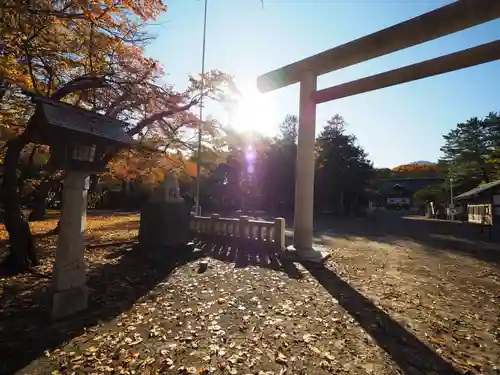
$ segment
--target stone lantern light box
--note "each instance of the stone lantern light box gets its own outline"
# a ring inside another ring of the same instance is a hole
[[[32,100],[36,103],[36,109],[29,128],[32,142],[49,145],[54,156],[58,168],[69,170],[77,170],[93,172],[98,172],[105,169],[107,162],[107,155],[117,152],[121,148],[129,147],[134,144],[134,140],[125,131],[126,123],[107,116],[92,112],[64,103],[45,98],[36,97]]]

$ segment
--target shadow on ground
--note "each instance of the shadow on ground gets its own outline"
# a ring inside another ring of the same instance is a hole
[[[139,298],[145,295],[159,283],[165,280],[178,267],[195,260],[201,256],[207,256],[226,262],[234,263],[236,267],[258,266],[284,272],[290,277],[299,278],[303,276],[293,263],[279,260],[276,253],[269,249],[251,244],[239,247],[209,243],[198,244],[204,251],[196,252],[179,249],[168,256],[148,260],[138,249],[132,249],[131,241],[114,242],[111,244],[117,247],[112,253],[105,257],[110,263],[99,265],[88,272],[88,285],[91,297],[88,310],[69,319],[56,322],[50,322],[50,296],[49,289],[50,281],[41,279],[33,274],[26,274],[22,283],[14,283],[4,286],[0,301],[0,354],[9,361],[0,361],[0,374],[12,374],[25,368],[33,361],[42,356],[46,350],[50,350],[82,334],[92,326],[112,320],[121,313],[130,309]],[[107,247],[106,242],[99,245],[87,245],[87,251],[93,251],[93,247]],[[26,285],[35,285],[31,290],[27,290]],[[96,239],[86,238],[91,243]],[[116,228],[123,228],[120,223]]]
[[[0,374],[12,374],[22,369],[35,359],[43,356],[45,350],[49,350],[84,333],[85,329],[99,323],[111,320],[124,311],[129,310],[137,299],[145,295],[159,283],[170,275],[174,269],[195,259],[197,255],[182,248],[162,259],[147,260],[139,251],[128,246],[129,249],[119,249],[121,257],[113,264],[107,263],[90,270],[88,276],[88,283],[91,293],[91,297],[88,310],[69,319],[51,323],[50,319],[48,283],[39,284],[34,290],[26,290],[25,286],[17,288],[14,284],[5,289],[0,299],[0,354],[9,361],[0,361]]]
[[[479,226],[467,223],[438,220],[431,220],[416,216],[406,216],[389,215],[375,218],[368,218],[352,219],[354,218],[322,220],[315,225],[316,233],[319,242],[329,238],[341,238],[345,239],[362,238],[373,241],[396,245],[402,241],[411,241],[421,246],[425,251],[432,252],[440,251],[450,253],[458,253],[500,266],[500,247],[499,240],[500,234],[494,231],[490,234],[488,229],[481,230]]]
[[[333,271],[325,266],[304,262],[303,265],[309,272],[338,303],[344,308],[377,343],[398,365],[405,374],[424,374],[457,375],[462,374],[437,353],[396,321],[348,283],[341,278]],[[464,229],[455,223],[435,223],[428,221],[405,217],[389,216],[375,221],[364,218],[360,219],[324,219],[315,224],[315,234],[317,242],[322,242],[322,236],[347,239],[360,238],[392,244],[402,240],[410,240],[427,247],[429,251],[458,251],[477,258],[489,261],[498,262],[498,253],[489,255],[485,249],[499,247],[492,243],[484,243],[484,249],[479,249],[474,238],[480,238],[484,240],[484,236],[473,228]],[[287,238],[287,244],[291,244],[293,240],[293,233],[288,233]],[[436,236],[444,236],[441,240]]]
[[[289,277],[295,279],[300,279],[303,275],[291,261],[280,259],[279,254],[277,250],[257,242],[242,245],[238,244],[231,245],[225,244],[218,244],[210,242],[204,242],[200,241],[196,245],[201,248],[206,256],[228,263],[234,263],[235,268],[243,268],[251,266],[256,266],[273,270],[285,273]]]
[[[9,361],[0,361],[0,374],[12,374],[28,365],[33,360],[43,355],[44,351],[58,346],[83,333],[88,327],[111,320],[124,311],[130,309],[137,299],[145,295],[159,283],[167,278],[176,267],[186,264],[203,254],[222,261],[234,263],[236,267],[247,267],[253,265],[286,273],[289,277],[300,278],[302,274],[292,262],[280,259],[275,250],[253,244],[242,246],[221,245],[203,243],[203,252],[196,254],[182,250],[160,260],[148,260],[135,250],[118,249],[114,264],[106,263],[90,271],[88,284],[91,291],[90,307],[86,312],[64,321],[49,323],[47,281],[29,290],[11,285],[4,289],[0,301],[0,354]],[[458,374],[450,364],[333,272],[327,268],[304,264],[311,274],[399,365],[405,374]],[[403,239],[411,239],[428,247],[430,251],[458,251],[480,259],[499,262],[498,251],[494,256],[475,244],[473,240],[465,235],[449,238],[450,228],[439,230],[429,222],[418,222],[402,218],[390,218],[383,221],[355,220],[325,222],[318,231],[330,236],[351,237],[361,237],[390,243]],[[442,244],[436,235],[446,237]]]
[[[456,371],[451,364],[446,361],[434,351],[398,323],[355,289],[329,269],[321,266],[316,266],[309,264],[303,265],[311,274],[328,292],[360,325],[377,343],[382,349],[388,353],[399,366],[404,374],[425,374],[458,375],[461,373]]]

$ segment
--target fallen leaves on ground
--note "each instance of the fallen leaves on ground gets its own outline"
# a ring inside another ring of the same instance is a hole
[[[431,233],[410,233],[411,228],[390,227],[392,234],[385,233],[385,226],[371,224],[371,229],[359,225],[356,229],[345,229],[353,235],[341,238],[329,237],[326,242],[333,252],[330,264],[344,280],[348,282],[439,354],[465,373],[474,374],[500,374],[500,264],[494,260],[493,253],[500,254],[500,245],[465,239],[458,233],[454,236],[438,236]],[[480,247],[490,252],[489,261],[481,260]],[[414,225],[402,220],[393,225],[407,226]],[[336,230],[343,231],[342,224]]]
[[[88,242],[97,245],[86,250],[92,301],[86,314],[64,322],[49,323],[39,315],[45,305],[37,292],[48,286],[48,281],[27,276],[17,281],[11,279],[2,281],[2,313],[0,319],[2,351],[12,362],[0,371],[27,365],[20,374],[250,374],[268,375],[303,374],[400,374],[404,372],[358,322],[354,314],[348,313],[301,265],[295,264],[301,277],[292,277],[282,270],[255,264],[238,267],[232,262],[210,258],[180,261],[173,268],[161,262],[144,263],[128,246],[97,246],[111,240],[133,238],[137,233],[138,215],[123,216],[118,218],[89,218]],[[414,242],[385,243],[360,236],[349,240],[330,239],[328,243],[334,255],[329,266],[342,279],[348,282],[389,316],[465,373],[493,373],[499,352],[498,295],[489,280],[498,280],[498,269],[475,259],[434,251]],[[35,359],[30,365],[26,358]]]
[[[82,373],[109,374],[251,374],[363,374],[378,373],[397,374],[388,356],[370,338],[347,312],[343,310],[303,269],[302,278],[292,279],[284,271],[254,265],[238,268],[234,263],[210,258],[181,263],[172,274],[160,263],[144,263],[133,255],[129,244],[119,248],[106,246],[88,248],[86,254],[92,302],[86,314],[67,321],[51,323],[47,322],[48,306],[43,296],[50,281],[29,276],[6,280],[2,285],[6,298],[2,306],[0,338],[10,337],[1,350],[13,360],[5,370],[28,364],[28,358],[36,359],[20,373],[29,374],[78,374]],[[88,217],[87,242],[113,238],[125,239],[122,230],[129,234],[129,238],[137,234],[138,215],[115,217]],[[55,239],[40,238],[46,247],[50,242],[54,247]],[[207,270],[199,274],[200,263],[207,262]]]
[[[26,373],[41,374],[50,370],[55,374],[87,373],[112,374],[270,374],[369,374],[374,373],[397,374],[386,354],[376,346],[370,338],[355,322],[309,275],[299,280],[291,280],[283,272],[257,267],[235,268],[233,264],[211,259],[206,273],[199,274],[197,261],[177,268],[168,280],[160,283],[129,310],[118,315],[112,322],[103,324],[72,340],[66,345],[47,352],[45,357],[26,369]]]
[[[87,262],[100,262],[101,255],[100,247],[111,245],[117,242],[123,242],[130,241],[137,237],[138,233],[139,215],[135,214],[117,213],[109,211],[104,214],[94,213],[90,211],[86,221],[85,237],[86,247],[96,249],[93,251],[87,251],[86,256]],[[40,266],[36,267],[36,271],[50,274],[55,260],[55,252],[57,245],[57,240],[58,236],[50,233],[56,226],[59,218],[55,211],[49,211],[49,219],[44,221],[30,222],[31,231],[35,238],[37,249],[41,262]],[[0,241],[4,241],[0,248],[0,260],[7,253],[8,243],[7,245],[8,235],[4,225],[0,225]],[[93,261],[88,258],[94,257],[97,258]]]

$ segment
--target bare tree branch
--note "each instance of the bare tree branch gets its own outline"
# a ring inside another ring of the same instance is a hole
[[[107,76],[105,75],[101,75],[99,76],[86,76],[78,77],[70,81],[56,91],[51,97],[51,99],[60,100],[69,94],[77,91],[90,89],[108,87]]]
[[[34,91],[38,94],[40,94],[38,88],[38,83],[35,77],[33,70],[33,65],[32,56],[29,51],[29,44],[26,38],[23,42],[23,46],[26,58],[28,65],[28,69],[30,77]]]
[[[127,104],[125,100],[128,100],[133,93],[133,85],[130,90],[125,91],[114,101],[106,111],[106,115],[113,117],[117,116],[121,110],[125,109]],[[156,67],[156,65],[154,62],[151,67],[143,73],[143,75],[138,79],[137,84],[146,81],[153,72]]]
[[[143,129],[151,124],[164,118],[169,117],[176,113],[182,112],[188,110],[193,106],[197,104],[197,100],[195,100],[183,106],[178,107],[168,110],[157,113],[139,122],[135,127],[131,129],[128,133],[131,136],[137,135]]]
[[[66,8],[59,11],[56,10],[44,9],[26,8],[22,10],[30,14],[34,15],[47,16],[51,16],[59,18],[70,19],[85,19],[85,15],[82,13],[65,13]],[[19,11],[19,6],[13,5],[0,5],[0,9],[9,10]]]

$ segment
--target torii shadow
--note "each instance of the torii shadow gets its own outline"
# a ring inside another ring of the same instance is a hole
[[[461,375],[452,365],[378,307],[372,302],[334,272],[325,266],[303,262],[302,264],[309,272],[324,288],[360,325],[399,366],[405,374],[426,374]]]

